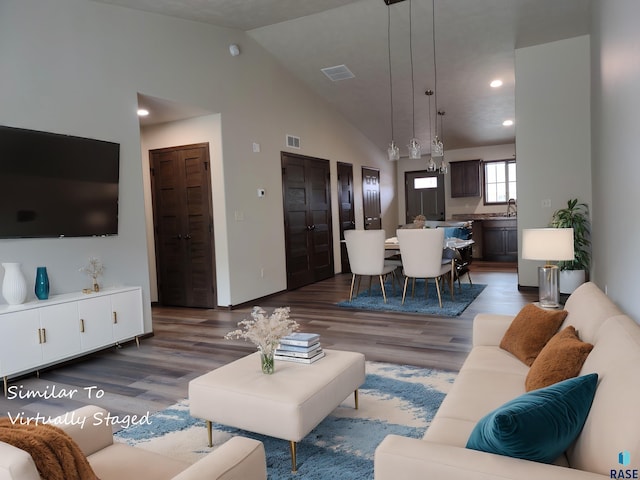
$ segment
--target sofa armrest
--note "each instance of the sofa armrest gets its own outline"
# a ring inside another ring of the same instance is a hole
[[[473,322],[473,346],[499,346],[500,343],[506,331],[515,317],[511,315],[491,314],[482,313],[476,315]]]
[[[215,450],[173,478],[175,480],[266,480],[267,476],[265,451],[262,442],[244,437],[234,436]]]
[[[40,476],[31,455],[25,451],[4,442],[0,442],[0,480],[40,480]]]
[[[112,427],[104,421],[108,412],[100,407],[92,405],[88,405],[78,409],[68,412],[56,418],[54,425],[59,427],[72,437],[74,441],[78,444],[85,456],[88,456],[113,444],[113,434]]]
[[[524,480],[552,480],[556,479],[569,480],[601,480],[610,477],[560,466],[535,462],[482,452],[474,450],[389,434],[376,449],[374,461],[375,480],[413,480],[418,479],[477,480],[503,479]]]

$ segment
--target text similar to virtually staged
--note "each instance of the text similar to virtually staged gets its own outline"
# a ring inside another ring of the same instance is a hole
[[[134,414],[114,415],[105,411],[96,412],[90,416],[81,415],[73,411],[57,416],[44,415],[38,412],[34,415],[28,415],[22,412],[7,412],[7,416],[13,425],[40,425],[45,424],[61,426],[67,426],[76,425],[83,429],[86,424],[96,426],[105,424],[111,426],[118,426],[125,429],[137,425],[151,425],[150,415],[149,411],[141,415]],[[73,399],[77,395],[84,396],[88,399],[100,399],[105,395],[105,391],[94,385],[76,389],[67,389],[48,385],[40,390],[26,388],[22,385],[12,385],[7,390],[7,400],[18,399],[22,400],[29,399]]]

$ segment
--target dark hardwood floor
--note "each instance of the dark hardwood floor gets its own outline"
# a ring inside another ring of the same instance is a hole
[[[41,371],[39,377],[34,375],[12,380],[8,398],[0,397],[0,415],[54,415],[88,403],[101,405],[115,415],[138,414],[158,411],[188,396],[188,380],[254,351],[255,347],[250,343],[226,340],[222,337],[251,312],[251,306],[232,310],[153,307],[154,335],[141,340],[139,349],[133,341],[121,347],[105,350],[80,360]],[[367,360],[406,364],[455,371],[460,367],[471,347],[472,321],[477,312],[515,314],[527,303],[537,299],[535,292],[518,292],[516,264],[473,262],[471,275],[473,282],[487,284],[487,288],[460,316],[455,318],[396,313],[367,312],[338,308],[335,303],[348,297],[350,275],[344,274],[294,291],[281,293],[257,302],[269,311],[275,307],[290,306],[292,317],[300,323],[302,330],[320,333],[323,347],[357,351],[366,354]],[[24,398],[35,393],[48,398]]]

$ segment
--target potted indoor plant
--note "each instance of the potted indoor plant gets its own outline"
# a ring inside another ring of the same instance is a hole
[[[561,261],[558,265],[560,269],[560,292],[570,294],[581,284],[585,282],[590,266],[591,254],[589,209],[587,204],[578,202],[578,199],[570,199],[567,203],[567,207],[558,210],[554,212],[550,225],[552,228],[573,228],[574,234],[574,249],[575,255],[573,260],[569,261]]]

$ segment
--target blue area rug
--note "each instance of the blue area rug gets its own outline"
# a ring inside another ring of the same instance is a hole
[[[390,433],[421,439],[454,379],[455,373],[367,361],[366,383],[359,389],[359,410],[354,410],[352,395],[305,438],[297,447],[298,473],[292,474],[289,446],[286,441],[214,424],[214,449],[236,434],[258,439],[264,443],[267,458],[268,478],[272,480],[324,480],[328,479],[357,480],[373,479],[373,457],[375,448]],[[207,436],[204,422],[189,415],[188,401],[184,400],[173,406],[152,416],[150,425],[135,426],[122,430],[115,435],[115,440],[193,463],[213,449],[207,448]]]
[[[442,308],[440,308],[435,284],[433,280],[429,281],[427,296],[425,300],[424,279],[417,279],[415,290],[415,297],[411,298],[411,280],[409,280],[404,306],[402,302],[402,286],[395,285],[395,295],[391,282],[385,282],[385,289],[387,296],[387,304],[384,301],[379,283],[373,282],[370,295],[367,287],[368,283],[362,285],[359,295],[350,301],[347,299],[336,304],[340,307],[367,310],[403,312],[442,316],[459,316],[468,306],[487,286],[483,284],[476,284],[462,283],[461,289],[456,282],[454,290],[454,300],[452,300],[448,285],[441,289],[442,299]]]

